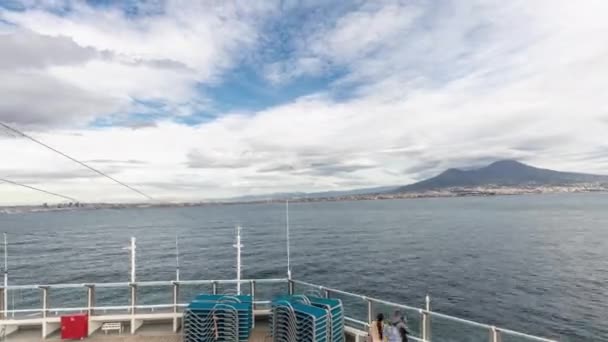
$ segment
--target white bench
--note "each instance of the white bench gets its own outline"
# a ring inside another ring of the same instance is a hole
[[[120,335],[121,333],[122,335],[123,329],[122,323],[116,322],[109,322],[107,323],[103,323],[101,327],[101,329],[106,335],[108,332],[109,331],[118,331]]]

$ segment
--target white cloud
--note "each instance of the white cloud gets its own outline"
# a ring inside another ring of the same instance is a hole
[[[195,70],[201,79],[207,79],[215,75],[220,67],[228,65],[231,59],[230,50],[245,46],[254,42],[256,33],[251,26],[251,19],[240,15],[242,11],[251,12],[248,8],[227,5],[221,6],[212,6],[198,5],[191,2],[167,2],[164,15],[156,15],[137,17],[127,17],[121,10],[112,8],[105,9],[93,8],[78,2],[74,4],[73,10],[66,15],[56,15],[46,11],[34,10],[23,12],[8,12],[4,14],[6,20],[39,33],[53,36],[62,35],[70,36],[79,45],[104,50],[134,58],[149,59],[163,59],[181,62]]]
[[[83,89],[44,73],[34,71],[16,70],[0,70],[1,77],[0,82],[0,94],[2,94],[2,101],[0,101],[0,119],[6,122],[38,127],[42,125],[47,125],[73,123],[83,123],[99,115],[105,115],[119,109],[122,105],[120,100],[106,94],[101,94]]]
[[[301,38],[304,45],[293,55],[266,68],[275,83],[296,82],[300,75],[320,75],[334,68],[345,69],[345,76],[336,81],[330,91],[307,96],[282,105],[247,114],[227,114],[211,122],[192,127],[166,122],[134,130],[128,128],[84,129],[38,133],[40,138],[80,159],[141,160],[146,164],[99,163],[99,167],[113,172],[116,177],[162,199],[197,199],[270,192],[328,190],[380,185],[404,184],[448,167],[478,165],[499,158],[514,158],[549,168],[608,174],[607,120],[608,76],[608,23],[604,19],[608,2],[587,0],[584,4],[562,1],[525,1],[469,3],[453,2],[438,8],[420,2],[415,6],[386,2],[363,5],[344,15],[334,24],[322,24]],[[131,46],[111,34],[104,36],[93,18],[86,17],[70,36],[81,46],[103,51],[111,49],[115,59],[87,61],[80,65],[52,65],[45,74],[92,95],[100,91],[118,98],[127,94],[161,96],[175,102],[188,101],[191,81],[217,77],[209,61],[231,51],[233,45],[191,55],[179,45],[174,55],[162,47],[166,38],[140,37],[136,26],[126,28],[125,42],[147,38],[146,44]],[[61,178],[56,172],[75,172],[72,165],[16,139],[0,139],[0,153],[11,156],[0,168],[0,174],[23,169],[25,179],[43,164],[52,175],[39,185],[88,201],[107,200],[135,200],[135,195],[99,179]],[[178,67],[165,69],[134,63],[137,58],[147,61],[177,61],[192,73]],[[1,201],[32,201],[26,190],[12,190],[11,197],[0,196]],[[134,78],[114,85],[109,80],[125,72]],[[155,25],[171,25],[162,20],[158,24],[139,23],[147,33]],[[93,87],[87,87],[96,75],[108,76]],[[39,24],[41,28],[68,25],[63,22]],[[347,99],[336,100],[336,92],[347,91]],[[160,80],[171,80],[173,88],[164,87]],[[19,22],[37,32],[33,22]],[[254,44],[249,35],[245,34],[245,45]],[[52,34],[66,33],[73,27],[69,26]],[[114,20],[111,13],[99,23]]]
[[[47,9],[64,6],[57,3],[43,3],[21,12],[0,9],[0,22],[12,23],[12,27],[3,29],[0,38],[0,47],[4,53],[0,54],[0,87],[11,88],[16,106],[30,109],[18,116],[9,108],[0,108],[0,118],[19,124],[31,124],[40,118],[45,118],[39,124],[48,124],[51,117],[57,124],[76,117],[79,124],[92,118],[130,110],[133,98],[156,101],[170,107],[178,107],[183,114],[185,103],[200,110],[200,104],[208,102],[196,90],[195,85],[215,82],[222,73],[242,57],[242,53],[253,46],[257,38],[257,23],[271,10],[271,6],[252,4],[235,5],[171,1],[162,6],[138,8],[150,15],[130,17],[115,7],[91,7],[81,2],[69,2],[72,11],[58,14]],[[45,92],[40,92],[32,78],[44,79],[44,82],[57,84],[60,89],[70,89],[79,94],[94,94],[103,104],[96,108],[97,101],[84,101],[89,105],[68,107],[60,105],[66,93],[52,94],[51,87]],[[33,95],[37,95],[36,101],[51,104],[49,108],[60,107],[52,116],[29,105]],[[111,109],[106,103],[112,103]]]
[[[97,50],[90,48],[84,48],[76,44],[73,40],[66,36],[44,36],[28,31],[22,30],[10,33],[4,33],[0,35],[0,51],[4,51],[0,59],[0,69],[15,69],[19,68],[36,69],[52,65],[73,64],[81,64],[97,56]]]
[[[370,2],[364,4],[358,9],[338,19],[334,26],[327,30],[323,30],[310,37],[311,48],[313,53],[327,57],[339,63],[346,63],[363,58],[369,57],[369,54],[380,52],[385,53],[392,53],[383,49],[388,47],[400,45],[417,18],[421,15],[420,9],[414,5],[396,2]]]

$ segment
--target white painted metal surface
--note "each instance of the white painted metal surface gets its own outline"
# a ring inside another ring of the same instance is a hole
[[[45,318],[42,314],[45,308],[8,310],[6,314],[17,314],[15,318],[0,320],[0,326],[28,326],[55,323],[62,313],[87,312],[90,308],[96,314],[89,318],[97,322],[118,321],[141,324],[146,321],[153,321],[181,319],[182,315],[182,309],[188,305],[187,303],[177,303],[174,299],[174,303],[151,305],[136,305],[133,313],[129,314],[127,310],[132,309],[132,305],[114,306],[60,308],[46,308],[48,314]],[[290,280],[296,285],[310,287],[331,294],[337,294],[368,302],[385,305],[389,307],[416,310],[419,314],[444,319],[464,325],[487,329],[492,342],[497,341],[502,334],[525,339],[529,341],[552,342],[556,341],[468,320],[424,309],[392,302],[296,280]],[[172,290],[174,284],[250,284],[254,282],[258,284],[286,284],[289,279],[231,279],[229,280],[188,280],[177,282],[173,281],[159,282],[143,282],[135,283],[136,287],[166,285],[168,290]],[[87,287],[87,285],[94,285],[94,288],[108,285],[102,284],[59,284],[42,287],[49,291],[58,288],[66,289]],[[352,328],[363,328],[367,327],[368,322],[359,321],[347,316],[344,321]],[[268,300],[257,300],[253,302],[258,307],[269,304]],[[128,287],[130,283],[111,283],[109,287]],[[8,290],[25,288],[22,284],[7,287]],[[423,337],[411,336],[412,341],[425,341]],[[36,318],[24,317],[23,314],[39,314]],[[40,285],[27,285],[26,288],[41,288]],[[256,313],[267,313],[267,311],[256,310]]]
[[[131,283],[135,283],[136,281],[136,239],[135,237],[131,237],[131,244],[130,248],[131,256]]]
[[[175,243],[176,249],[176,281],[179,281],[180,279],[180,275],[179,256],[179,249],[178,236],[176,235]]]
[[[289,208],[289,202],[287,199],[286,204],[286,242],[287,264],[287,278],[292,280],[292,276],[290,264],[290,229]]]
[[[241,250],[243,246],[241,242],[241,227],[237,225],[236,232],[236,243],[233,245],[237,250],[236,273],[237,277],[237,283],[236,281],[237,289],[237,294],[240,295],[241,293]]]
[[[422,337],[410,336],[413,341],[430,341],[430,318],[435,317],[478,328],[487,329],[491,342],[499,342],[502,334],[540,342],[556,342],[548,339],[497,327],[435,312],[430,310],[430,296],[425,296],[425,307],[421,308],[400,304],[292,279],[289,261],[288,262],[288,279],[241,279],[241,250],[243,246],[241,242],[241,227],[236,228],[236,242],[233,246],[237,249],[236,279],[224,280],[179,280],[179,273],[175,273],[178,280],[170,281],[160,281],[136,282],[136,239],[131,237],[131,273],[130,282],[77,284],[23,285],[8,285],[7,276],[8,265],[6,235],[5,239],[5,257],[4,304],[2,310],[4,319],[0,321],[0,328],[7,334],[15,331],[22,326],[41,326],[43,339],[56,328],[61,313],[92,313],[89,318],[90,322],[124,322],[130,323],[132,335],[147,321],[173,320],[173,331],[177,330],[176,322],[182,318],[182,310],[188,303],[178,303],[178,296],[172,296],[173,303],[150,305],[136,305],[137,288],[150,286],[159,287],[166,286],[169,292],[181,286],[211,284],[216,292],[218,284],[237,284],[237,294],[241,294],[241,284],[250,284],[252,296],[256,299],[256,286],[251,286],[253,284],[289,284],[289,291],[294,291],[295,285],[305,286],[319,291],[328,297],[332,294],[342,295],[368,303],[368,316],[371,322],[373,304],[380,304],[395,308],[414,310],[419,313],[425,323]],[[131,305],[109,306],[93,306],[90,299],[87,307],[64,307],[50,308],[47,300],[49,292],[55,289],[88,289],[88,298],[94,297],[95,288],[131,288]],[[34,309],[16,309],[8,310],[7,301],[9,291],[39,289],[43,296],[42,307]],[[369,322],[358,321],[347,316],[345,322],[366,328]],[[257,308],[270,303],[269,301],[253,300]],[[287,240],[289,256],[289,226],[287,222]],[[267,314],[268,310],[255,310],[254,313]],[[286,215],[289,220],[287,206]]]
[[[5,233],[3,234],[4,240],[4,289],[8,288],[8,249],[7,234]],[[8,309],[8,292],[6,289],[3,293],[3,309],[5,313]]]

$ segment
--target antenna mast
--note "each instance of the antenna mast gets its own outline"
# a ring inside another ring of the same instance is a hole
[[[237,225],[236,234],[237,232],[236,240],[236,244],[232,245],[237,249],[237,266],[236,264],[237,270],[236,269],[237,274],[237,294],[240,295],[241,293],[241,250],[243,246],[241,243],[241,227]]]
[[[286,241],[287,261],[287,276],[290,281],[291,279],[290,256],[290,237],[289,216],[289,202],[290,201],[286,200]]]
[[[3,301],[3,305],[4,317],[7,317],[8,303],[8,249],[7,234],[5,233],[3,234],[4,240],[4,282]]]
[[[131,243],[130,247],[125,248],[129,250],[130,250],[131,271],[131,275],[130,279],[131,283],[135,283],[136,281],[136,239],[135,237],[131,237]]]
[[[176,281],[178,281],[180,280],[180,276],[179,257],[179,252],[178,237],[176,233],[175,243],[176,249]]]

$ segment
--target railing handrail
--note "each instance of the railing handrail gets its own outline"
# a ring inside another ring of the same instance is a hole
[[[175,304],[150,304],[131,306],[132,305],[112,306],[105,306],[83,307],[73,307],[51,308],[46,309],[41,308],[25,309],[21,309],[7,310],[6,313],[8,314],[19,313],[42,313],[43,311],[52,312],[61,312],[84,311],[110,311],[121,310],[142,309],[171,308],[178,307],[182,308],[187,307],[190,303],[179,303]],[[254,305],[262,305],[269,304],[272,302],[265,300],[253,301]],[[0,310],[0,314],[5,313],[4,311]]]
[[[369,328],[369,323],[348,317],[344,317],[344,320],[348,322],[354,323],[362,326],[366,328],[366,329]],[[419,342],[427,342],[427,340],[422,339],[415,336],[409,335],[408,336],[408,340],[411,340]]]
[[[10,285],[6,287],[0,286],[1,290],[62,289],[91,288],[144,287],[161,286],[190,285],[247,284],[273,284],[287,282],[315,288],[319,290],[352,297],[371,302],[409,310],[413,310],[426,315],[486,329],[541,342],[555,342],[557,341],[491,325],[457,317],[433,311],[362,295],[298,280],[283,278],[269,278],[265,279],[239,279],[195,280],[144,281],[136,282],[93,283],[34,285]],[[44,312],[101,311],[166,308],[184,307],[188,305],[184,303],[173,303],[169,304],[132,305],[118,306],[83,307],[67,308],[48,308],[26,309],[0,311],[0,314],[30,313]],[[366,324],[351,318],[344,318],[358,324]],[[254,301],[255,304],[267,304],[269,301]],[[418,341],[425,341],[424,339],[414,338]]]
[[[173,280],[165,281],[143,281],[131,283],[131,282],[94,283],[69,283],[47,284],[19,285],[0,286],[0,289],[17,290],[28,290],[44,288],[55,289],[86,288],[89,287],[103,288],[124,287],[134,286],[141,287],[164,286],[171,286],[175,284],[182,285],[211,285],[215,283],[218,284],[235,284],[239,283],[244,284],[254,281],[259,284],[270,283],[277,283],[286,282],[288,278],[268,278],[264,279],[240,279],[242,280],[230,279],[204,280],[181,280],[177,281]]]
[[[357,294],[341,290],[319,285],[297,280],[291,280],[296,284],[317,288],[321,291],[329,291],[329,292],[371,301],[375,303],[382,304],[398,308],[417,311],[421,313],[426,313],[432,316],[470,325],[487,329],[494,329],[501,332],[541,342],[557,342],[557,341],[524,333],[519,332],[509,329],[502,328],[492,325],[477,322],[433,311],[388,301],[372,297]]]

